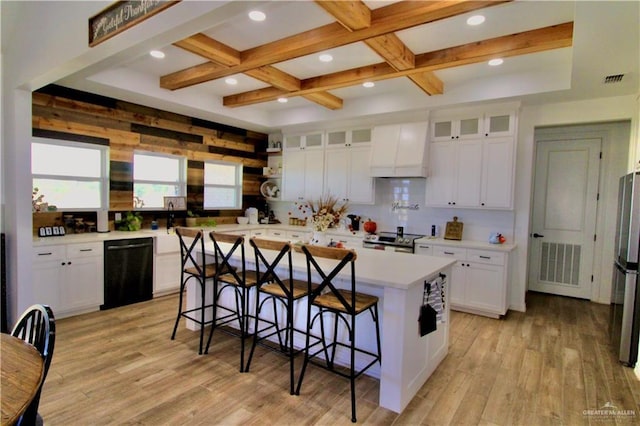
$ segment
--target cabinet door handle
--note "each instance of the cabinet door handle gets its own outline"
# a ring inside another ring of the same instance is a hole
[[[453,255],[456,253],[450,252],[445,252],[447,251],[443,252],[444,254],[449,255]]]
[[[481,259],[485,259],[489,260],[492,258],[489,256],[485,256],[481,255],[479,256]]]
[[[420,245],[417,247],[422,248],[426,248],[426,249],[430,248],[430,246],[426,246]]]
[[[93,251],[93,249],[80,249],[80,252],[89,252]]]
[[[52,255],[52,252],[48,252],[44,253],[38,253],[38,256],[47,256]]]

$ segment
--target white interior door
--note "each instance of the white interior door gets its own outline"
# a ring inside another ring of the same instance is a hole
[[[531,255],[529,273],[529,290],[589,299],[591,295],[594,241],[595,234],[601,138],[558,140],[537,141],[536,170],[530,242]]]

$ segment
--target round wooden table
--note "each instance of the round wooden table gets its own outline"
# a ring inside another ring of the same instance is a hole
[[[2,390],[1,407],[1,425],[13,425],[27,408],[34,397],[41,383],[44,369],[43,359],[36,348],[22,340],[8,334],[1,333],[0,341],[1,386]]]

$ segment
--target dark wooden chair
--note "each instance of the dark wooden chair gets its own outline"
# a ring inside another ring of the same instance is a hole
[[[324,368],[350,380],[352,416],[351,421],[356,423],[355,379],[376,363],[381,362],[381,351],[378,308],[378,297],[357,292],[355,266],[357,256],[355,251],[337,248],[303,245],[302,249],[307,261],[308,283],[307,338],[305,346],[305,356],[296,391],[299,395],[307,366],[309,362]],[[357,347],[355,339],[356,333],[356,316],[369,311],[375,325],[377,345],[377,353]],[[337,347],[348,348],[350,362],[346,370],[334,363]],[[337,288],[334,283],[337,275],[345,268],[350,268],[350,285],[348,289]],[[326,315],[332,318],[334,326],[332,341],[328,339],[324,330],[323,319]],[[321,341],[311,344],[312,332],[316,319],[320,322],[321,332]],[[356,352],[365,356],[370,360],[364,367],[356,371],[355,360]],[[339,323],[346,327],[349,343],[338,340]],[[322,282],[317,286],[312,283],[314,275],[320,275]],[[320,266],[318,259],[328,259],[321,263],[325,266]],[[312,315],[312,307],[315,307],[316,313]],[[321,348],[317,348],[319,342]]]
[[[214,254],[216,269],[214,280],[216,286],[215,293],[215,322],[211,327],[205,350],[208,353],[214,330],[219,327],[238,321],[238,334],[231,328],[222,329],[227,332],[239,336],[241,340],[240,363],[240,372],[244,372],[244,362],[245,340],[248,335],[248,325],[251,317],[250,310],[249,290],[257,285],[257,272],[253,270],[247,270],[246,265],[244,237],[238,235],[210,232],[210,237],[214,245]],[[235,307],[231,308],[220,304],[220,298],[225,290],[234,291]],[[239,255],[239,269],[230,262],[235,253]],[[220,310],[224,313],[219,314]]]
[[[218,271],[214,262],[206,264],[205,243],[205,234],[203,230],[183,227],[179,227],[175,230],[180,242],[181,256],[181,270],[179,300],[179,307],[171,337],[172,341],[176,334],[180,318],[184,317],[194,322],[200,326],[199,349],[199,354],[203,354],[203,345],[204,329],[208,324],[213,324],[214,316],[215,294],[213,294],[211,303],[206,304],[206,282],[220,276],[230,270]],[[189,282],[194,282],[200,289],[200,305],[186,311],[183,307],[183,298],[186,287]],[[210,318],[206,318],[209,310]]]
[[[250,243],[254,249],[256,270],[259,278],[257,287],[254,338],[245,371],[249,371],[251,362],[256,346],[260,344],[268,349],[276,351],[288,356],[290,367],[290,394],[294,395],[294,357],[302,351],[294,346],[294,333],[304,336],[305,331],[294,329],[294,303],[300,299],[308,295],[307,281],[293,279],[292,258],[291,260],[292,245],[288,242],[263,239],[251,238]],[[265,305],[271,301],[273,309],[273,319],[262,315]],[[278,316],[278,305],[286,311],[284,326]],[[269,342],[269,338],[278,339],[276,344]],[[259,329],[260,323],[267,324]]]
[[[38,413],[39,402],[43,384],[45,380],[52,360],[55,343],[55,318],[53,313],[49,306],[40,304],[35,304],[28,308],[18,320],[12,331],[12,335],[25,341],[31,344],[38,350],[42,357],[44,366],[43,371],[43,377],[39,388],[25,412],[18,421],[18,425],[30,425],[43,424],[42,418]]]

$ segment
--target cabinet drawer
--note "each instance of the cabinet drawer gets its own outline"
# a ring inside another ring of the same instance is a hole
[[[275,238],[284,239],[286,239],[286,231],[282,230],[267,230],[267,236]]]
[[[250,237],[265,237],[267,234],[268,233],[264,230],[253,230],[251,231],[250,232]],[[245,234],[241,234],[244,235],[246,237],[247,235]]]
[[[504,265],[505,261],[505,254],[500,252],[489,251],[473,249],[468,249],[467,254],[467,260],[470,261],[496,265]]]
[[[84,257],[103,256],[103,248],[104,246],[102,242],[97,243],[75,244],[67,245],[67,254],[68,258],[76,258]]]
[[[415,244],[415,248],[414,250],[416,254],[425,255],[433,255],[433,247],[431,244],[425,243],[417,243]]]
[[[61,260],[65,258],[66,254],[65,245],[58,245],[56,246],[35,247],[33,251],[33,262],[38,263],[45,262],[55,260]]]
[[[286,234],[287,239],[294,243],[300,241],[308,242],[311,236],[311,234],[307,232],[295,231],[288,231]]]
[[[453,258],[459,260],[466,260],[467,253],[467,249],[461,248],[442,246],[433,246],[433,256],[446,257]]]

